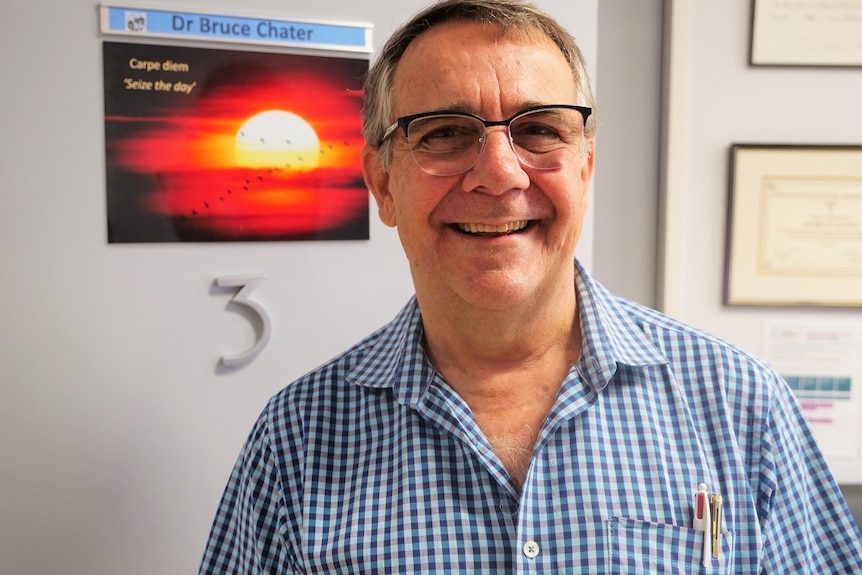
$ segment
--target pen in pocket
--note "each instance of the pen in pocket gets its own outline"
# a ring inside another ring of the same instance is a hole
[[[722,527],[721,523],[722,519],[722,496],[715,494],[710,496],[710,504],[712,547],[712,558],[719,558],[720,554],[720,549],[721,531]]]
[[[710,503],[708,500],[707,487],[704,483],[700,483],[695,498],[693,526],[695,530],[703,533],[702,563],[704,567],[710,567],[713,554],[712,545],[713,538]]]

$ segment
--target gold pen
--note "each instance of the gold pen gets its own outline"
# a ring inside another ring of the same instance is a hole
[[[721,517],[722,497],[719,495],[710,495],[711,517],[712,552],[713,558],[720,558],[721,525]]]

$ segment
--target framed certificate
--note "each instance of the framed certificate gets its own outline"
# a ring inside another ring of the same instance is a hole
[[[840,306],[862,307],[862,145],[825,146],[736,144],[731,147],[724,304],[730,305]]]
[[[752,14],[750,64],[758,66],[862,67],[862,0],[818,0],[814,2],[799,0],[752,0]]]

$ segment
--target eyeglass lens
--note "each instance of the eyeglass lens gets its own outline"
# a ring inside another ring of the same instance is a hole
[[[487,138],[486,128],[482,121],[471,116],[455,114],[441,114],[417,118],[408,125],[408,142],[413,156],[419,167],[428,173],[436,175],[454,175],[469,170],[477,161]],[[572,159],[578,149],[583,133],[583,117],[579,111],[565,108],[552,108],[527,112],[512,119],[508,127],[511,145],[516,155],[523,164],[536,169],[552,169],[559,168]]]

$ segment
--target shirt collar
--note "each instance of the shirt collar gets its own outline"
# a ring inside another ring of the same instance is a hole
[[[667,360],[638,325],[626,306],[593,278],[580,263],[575,261],[575,288],[578,294],[581,328],[583,335],[582,352],[577,366],[587,384],[597,392],[607,385],[619,365],[642,366],[666,364]],[[362,359],[346,376],[347,381],[363,387],[393,389],[399,402],[412,407],[417,405],[434,378],[435,372],[422,347],[423,331],[419,306],[415,295],[391,322],[356,347],[365,349]]]
[[[423,331],[420,308],[414,295],[393,320],[358,346],[368,348],[361,361],[346,376],[346,380],[357,385],[372,388],[392,388],[399,403],[415,407],[419,402],[436,374],[422,347]]]
[[[639,366],[662,365],[668,363],[667,359],[644,332],[632,314],[630,305],[613,295],[588,273],[580,263],[576,260],[575,288],[578,294],[581,329],[583,336],[581,355],[577,365],[587,384],[598,392],[606,386],[616,371],[618,365]]]

